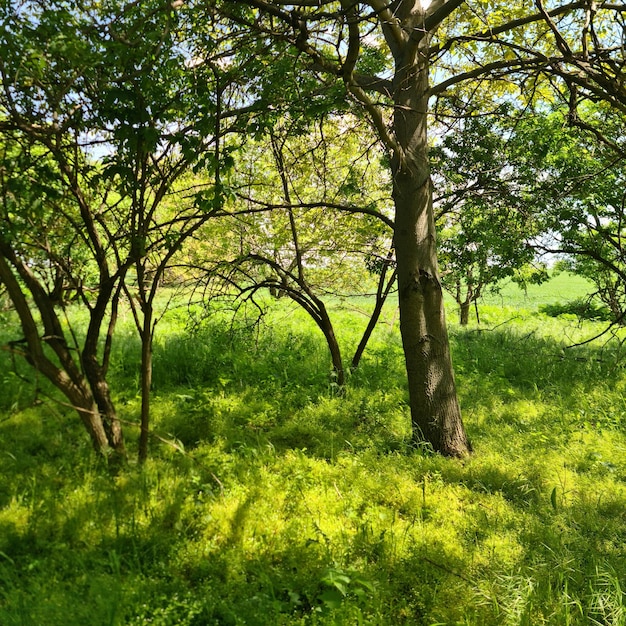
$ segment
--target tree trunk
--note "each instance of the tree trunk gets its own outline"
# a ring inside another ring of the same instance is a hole
[[[345,374],[339,345],[336,339],[332,326],[328,328],[328,332],[324,331],[325,336],[330,350],[333,367],[333,370],[336,376],[336,382],[338,387],[341,388],[345,385]]]
[[[304,278],[296,281],[298,285],[299,289],[285,285],[284,291],[289,297],[306,311],[310,315],[324,335],[331,355],[333,370],[336,378],[336,382],[339,387],[343,387],[345,383],[345,373],[339,344],[336,338],[333,325],[327,310],[323,302],[312,291]]]
[[[101,366],[95,355],[83,353],[83,364],[85,375],[92,393],[98,414],[107,438],[108,445],[119,461],[126,460],[126,452],[121,425],[111,397],[109,385]]]
[[[371,336],[377,324],[388,295],[396,279],[396,270],[394,270],[390,279],[385,286],[385,281],[387,266],[385,266],[380,276],[377,289],[375,306],[362,337],[356,350],[351,363],[351,370],[356,370]]]
[[[56,385],[68,399],[78,414],[90,437],[95,451],[105,456],[109,459],[112,450],[115,454],[115,462],[112,464],[116,466],[118,461],[124,458],[123,445],[121,452],[112,447],[108,434],[95,401],[89,391],[86,387],[75,389],[67,385]]]
[[[107,457],[111,449],[118,451],[110,439],[95,398],[88,382],[73,359],[72,353],[62,333],[62,327],[56,315],[53,302],[46,296],[28,268],[5,246],[0,255],[0,279],[4,284],[18,315],[25,340],[18,346],[11,346],[9,350],[22,356],[38,371],[63,393],[72,407],[76,410],[90,437],[95,450]],[[44,342],[23,290],[9,266],[9,260],[29,289],[46,330],[43,334],[47,342],[58,358],[61,368],[48,358],[44,350]]]
[[[106,376],[106,367],[98,360],[98,351],[105,314],[113,292],[112,284],[100,282],[98,297],[92,311],[82,354],[82,362],[84,371],[106,432],[109,445],[119,461],[126,460],[126,453],[122,430],[112,398],[109,385]],[[103,363],[109,358],[103,355]],[[111,305],[115,308],[115,302]]]
[[[469,322],[469,315],[471,306],[471,302],[466,300],[460,303],[460,326],[467,326]]]
[[[336,378],[336,383],[340,389],[345,385],[345,373],[339,344],[335,335],[333,326],[324,304],[319,300],[317,300],[319,314],[319,318],[316,320],[326,339],[331,356],[333,368]]]
[[[153,346],[152,307],[150,302],[145,302],[143,308],[144,312],[143,327],[140,334],[142,343],[141,368],[141,426],[138,451],[138,459],[140,463],[145,463],[148,457],[150,418],[150,406],[153,366],[152,360]]]
[[[414,442],[429,442],[435,451],[452,456],[463,456],[471,450],[464,430],[456,390],[445,319],[442,288],[439,278],[427,141],[428,73],[427,53],[422,54],[421,46],[407,44],[403,57],[396,60],[394,83],[394,127],[398,148],[392,160],[393,194],[396,212],[394,239],[398,273],[400,325],[408,378],[409,396]]]

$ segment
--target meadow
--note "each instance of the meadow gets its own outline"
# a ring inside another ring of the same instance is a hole
[[[89,626],[315,625],[626,625],[626,356],[623,329],[612,329],[593,342],[571,347],[607,329],[605,322],[582,321],[568,310],[568,303],[585,295],[586,283],[562,273],[547,283],[524,292],[512,284],[480,304],[480,325],[458,326],[452,303],[448,313],[457,384],[474,455],[462,460],[446,459],[411,443],[403,363],[394,302],[390,302],[360,365],[341,394],[329,374],[330,362],[322,336],[301,312],[282,299],[274,303],[259,326],[219,311],[190,327],[186,308],[172,310],[159,326],[155,349],[153,437],[149,461],[141,467],[132,460],[114,475],[97,459],[75,414],[49,399],[47,386],[23,365],[0,352],[0,625]],[[116,344],[111,380],[131,453],[137,445],[139,347],[128,319]],[[332,312],[347,357],[367,320],[358,312],[368,303],[337,300]],[[9,313],[1,313],[0,343],[19,335]]]

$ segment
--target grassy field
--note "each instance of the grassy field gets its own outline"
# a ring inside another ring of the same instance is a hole
[[[345,394],[339,396],[329,377],[329,360],[323,340],[302,313],[280,300],[259,328],[216,315],[189,331],[184,311],[174,311],[164,321],[156,340],[154,382],[154,428],[171,445],[155,439],[145,468],[132,463],[112,477],[95,457],[76,417],[37,392],[47,387],[5,353],[0,354],[0,624],[37,626],[358,624],[395,625],[626,625],[626,381],[622,331],[609,332],[589,345],[570,347],[606,328],[598,322],[581,322],[571,314],[549,318],[540,307],[583,297],[587,286],[564,274],[525,293],[512,284],[480,305],[481,323],[459,328],[450,309],[452,349],[465,422],[475,453],[466,460],[444,459],[410,443],[406,391],[395,309],[390,303],[359,369],[350,377]],[[137,342],[129,335],[117,344],[112,379],[121,416],[130,422],[138,420]],[[348,300],[335,304],[334,313],[344,351],[348,356],[365,321]],[[2,343],[17,334],[7,314],[0,325]],[[130,450],[135,448],[136,430],[126,427]]]
[[[548,282],[539,285],[529,284],[524,290],[512,281],[503,283],[498,293],[488,295],[482,301],[488,305],[507,306],[525,310],[535,311],[543,305],[558,303],[565,303],[583,298],[591,291],[592,286],[587,279],[565,272],[561,272],[552,277]]]

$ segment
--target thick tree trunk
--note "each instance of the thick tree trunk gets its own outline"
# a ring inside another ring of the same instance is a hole
[[[440,282],[436,253],[436,241],[427,142],[427,74],[428,68],[427,59],[416,46],[407,45],[406,54],[398,61],[394,84],[394,129],[399,148],[392,161],[394,187],[393,191],[396,213],[394,238],[398,272],[400,325],[408,378],[409,395],[414,441],[428,441],[437,452],[452,456],[463,456],[471,450],[465,433],[458,403],[445,318],[442,287]]]

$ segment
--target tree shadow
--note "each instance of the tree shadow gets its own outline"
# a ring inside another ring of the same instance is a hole
[[[183,441],[187,455],[155,444],[152,458],[143,469],[131,465],[114,478],[96,462],[79,425],[68,415],[61,435],[56,417],[43,419],[40,406],[0,424],[0,441],[7,457],[0,492],[0,578],[5,584],[0,599],[0,622],[80,624],[85,614],[72,606],[100,607],[94,623],[275,624],[317,619],[319,623],[379,623],[424,624],[464,620],[493,625],[512,618],[520,605],[536,621],[574,619],[574,605],[580,603],[578,618],[602,619],[596,610],[601,598],[620,608],[614,584],[626,567],[623,549],[626,459],[609,456],[624,437],[618,387],[623,371],[619,353],[589,347],[570,353],[557,341],[503,331],[480,333],[465,331],[452,336],[461,399],[477,452],[469,460],[450,460],[411,447],[400,346],[377,344],[339,397],[328,383],[324,354],[303,341],[294,355],[284,345],[268,344],[261,352],[215,342],[205,356],[194,357],[190,340],[171,338],[164,344],[155,398],[155,427]],[[182,363],[174,385],[164,377],[177,361]],[[319,356],[319,372],[307,371]],[[589,416],[605,402],[605,414]]]

